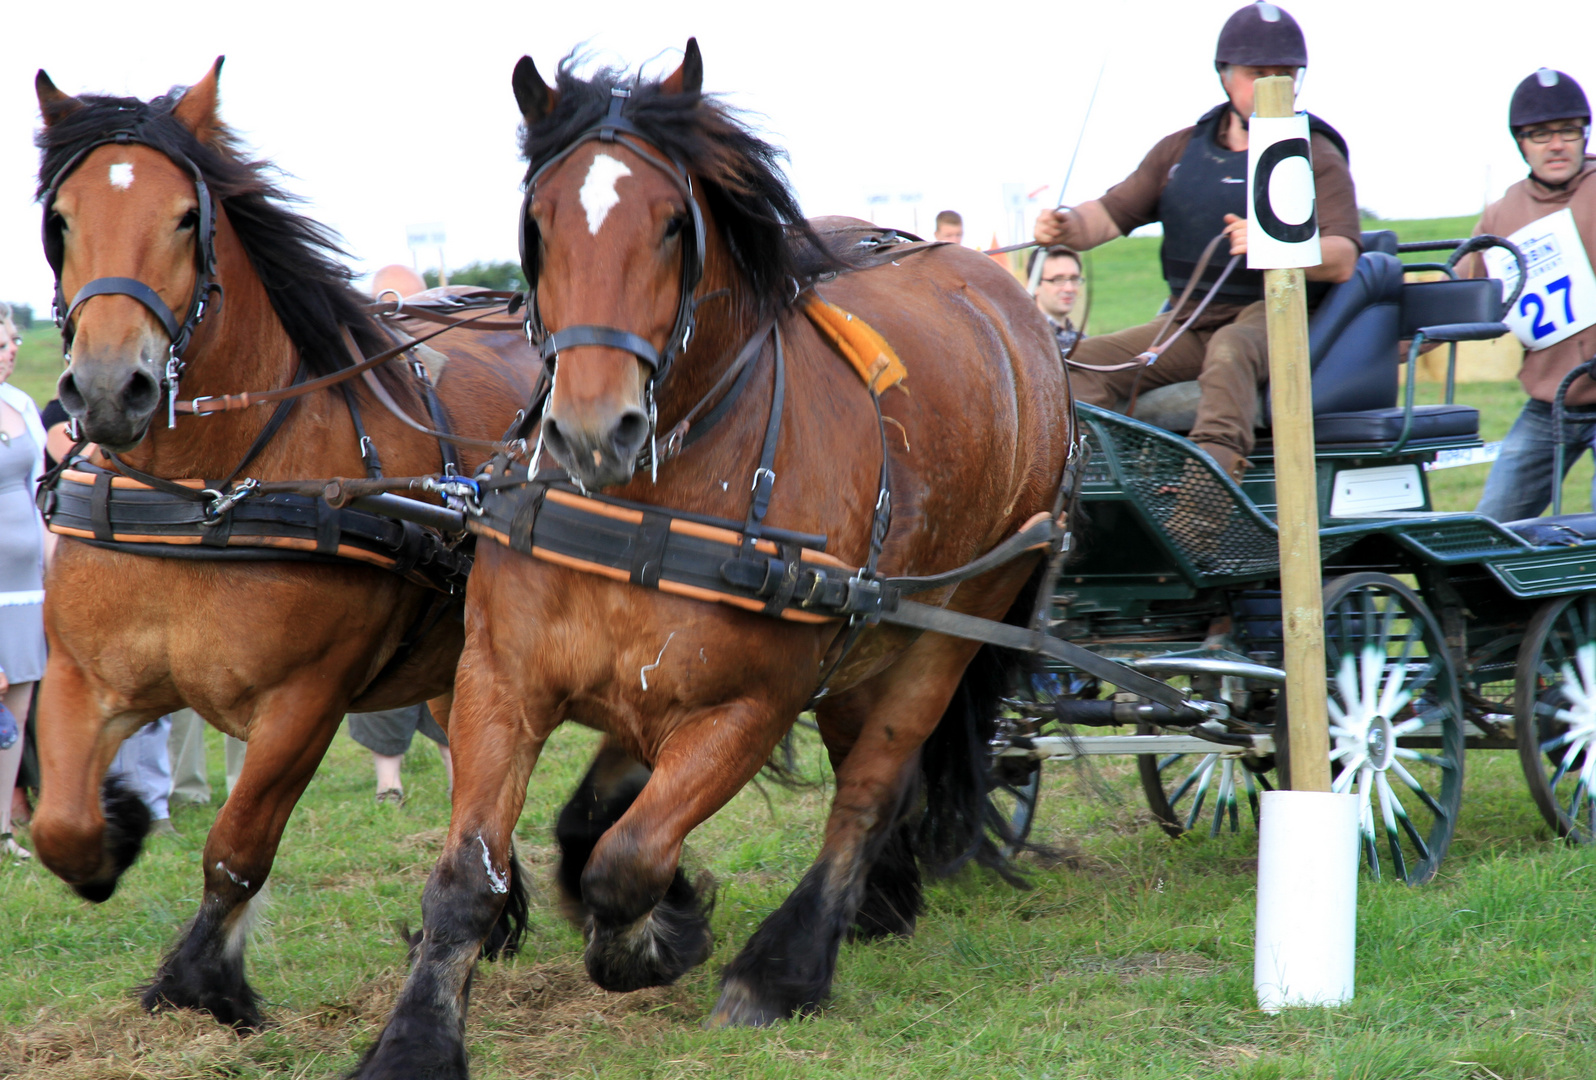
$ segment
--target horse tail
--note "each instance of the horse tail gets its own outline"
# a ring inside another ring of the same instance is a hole
[[[991,870],[1016,887],[1029,885],[1003,850],[1017,847],[1009,822],[990,804],[989,797],[996,784],[992,775],[990,741],[996,732],[996,718],[1002,699],[1033,666],[1029,654],[988,644],[981,647],[969,664],[938,725],[922,746],[920,773],[924,810],[914,834],[914,855],[935,876],[950,876],[972,861]],[[1021,625],[1030,615],[1044,572],[1040,565],[1017,597],[1003,621]]]
[[[508,864],[507,881],[508,893],[499,917],[483,944],[482,955],[489,961],[496,961],[501,955],[507,959],[517,955],[529,925],[529,891],[526,875],[521,866],[512,841]]]

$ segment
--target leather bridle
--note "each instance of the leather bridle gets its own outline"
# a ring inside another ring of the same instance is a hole
[[[577,136],[567,147],[540,165],[529,178],[523,200],[519,233],[520,259],[527,286],[523,326],[529,343],[539,351],[552,379],[560,352],[583,346],[611,347],[633,354],[651,369],[645,396],[648,403],[651,446],[655,435],[657,417],[653,393],[655,384],[666,377],[677,356],[687,348],[695,327],[697,302],[694,293],[703,276],[706,229],[703,214],[695,198],[690,174],[675,160],[658,156],[644,133],[622,113],[631,91],[613,87],[605,118]],[[633,331],[608,326],[580,324],[550,332],[544,325],[538,301],[540,235],[529,214],[539,179],[581,147],[588,142],[621,143],[666,176],[683,196],[691,227],[683,230],[679,297],[675,321],[662,350]],[[545,396],[545,408],[552,399],[552,394]]]
[[[170,339],[161,385],[168,403],[168,426],[175,426],[179,380],[187,365],[183,356],[207,310],[210,295],[215,292],[219,303],[224,292],[216,276],[215,234],[216,204],[200,169],[189,157],[174,149],[158,146],[141,136],[140,125],[109,134],[76,153],[55,172],[41,199],[43,209],[42,236],[45,255],[54,275],[53,314],[68,356],[74,335],[73,315],[90,297],[105,295],[125,295],[139,302],[154,315]],[[93,150],[109,145],[140,145],[148,147],[185,169],[194,181],[198,204],[195,253],[196,273],[191,299],[181,322],[153,288],[136,279],[112,276],[93,279],[78,290],[68,305],[63,290],[64,242],[60,218],[53,208],[59,188]]]

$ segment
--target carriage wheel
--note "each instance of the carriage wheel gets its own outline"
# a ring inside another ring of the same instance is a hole
[[[1521,762],[1531,794],[1544,817],[1559,835],[1578,843],[1589,843],[1596,834],[1596,801],[1591,790],[1596,778],[1596,755],[1592,744],[1596,737],[1596,593],[1554,598],[1539,609],[1529,624],[1518,656],[1514,711],[1516,738]]]
[[[1006,858],[1012,858],[1023,849],[1033,826],[1040,790],[1042,773],[1041,762],[1025,758],[997,758],[990,772],[987,800],[988,810],[999,821],[1006,823],[1006,835],[998,848]]]
[[[1149,807],[1162,828],[1173,838],[1206,825],[1209,836],[1217,836],[1223,828],[1235,833],[1243,829],[1240,802],[1245,799],[1250,812],[1247,819],[1255,830],[1259,820],[1259,793],[1275,788],[1267,774],[1268,762],[1257,763],[1245,758],[1214,753],[1202,754],[1137,755],[1138,772]],[[1155,734],[1161,730],[1141,724],[1138,734]]]
[[[1357,794],[1360,804],[1360,831],[1365,861],[1377,881],[1386,872],[1411,885],[1433,878],[1456,828],[1463,787],[1464,729],[1459,681],[1438,622],[1417,595],[1400,580],[1378,573],[1358,573],[1336,579],[1325,585],[1324,606],[1333,791]]]

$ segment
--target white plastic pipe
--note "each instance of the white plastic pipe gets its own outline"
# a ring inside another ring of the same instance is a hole
[[[1353,794],[1283,790],[1263,792],[1261,809],[1254,983],[1260,1009],[1274,1013],[1287,1006],[1335,1005],[1352,999],[1354,991],[1357,880],[1359,867],[1358,802]]]

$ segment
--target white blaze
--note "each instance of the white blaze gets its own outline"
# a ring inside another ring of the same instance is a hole
[[[602,152],[594,157],[580,192],[580,200],[587,216],[590,233],[596,236],[609,212],[620,200],[614,186],[620,178],[632,175],[631,171],[625,163]]]
[[[109,181],[112,186],[121,190],[127,190],[132,186],[134,179],[134,173],[132,163],[113,163],[109,169]]]

